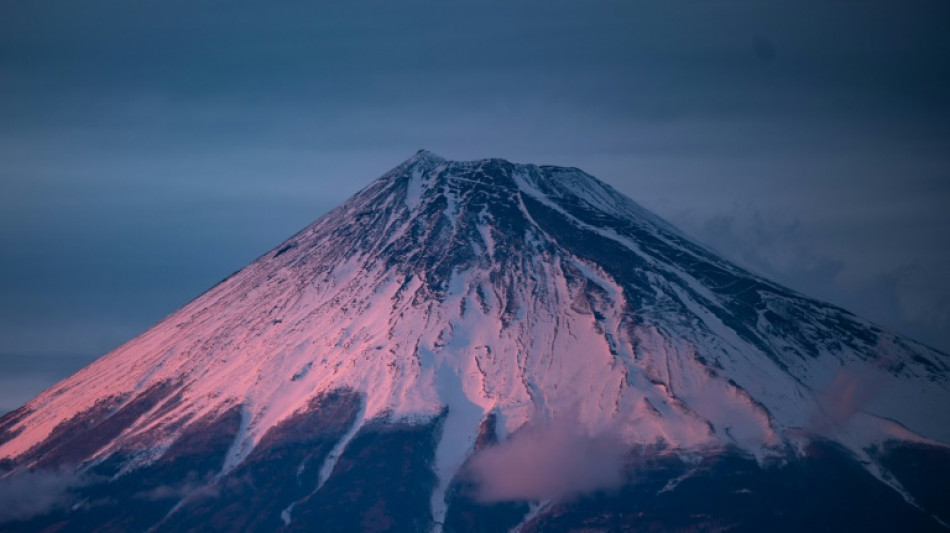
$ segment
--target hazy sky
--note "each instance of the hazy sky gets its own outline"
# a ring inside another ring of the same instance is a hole
[[[950,352],[950,77],[950,4],[945,0],[879,1],[485,1],[99,1],[69,2],[0,0],[0,412],[15,407],[47,385],[135,335],[325,212],[422,147],[456,160],[499,156],[515,161],[577,166],[599,177],[745,267]]]

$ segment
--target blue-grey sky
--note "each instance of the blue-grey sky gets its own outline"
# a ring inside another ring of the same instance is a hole
[[[244,1],[0,1],[0,413],[14,407],[57,379],[130,338],[287,237],[422,147],[453,159],[504,157],[515,161],[578,166],[614,186],[743,266],[950,352],[950,21],[947,0],[604,1]]]

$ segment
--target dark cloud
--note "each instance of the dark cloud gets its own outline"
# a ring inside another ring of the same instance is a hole
[[[774,45],[771,40],[763,36],[759,35],[753,39],[753,50],[758,58],[764,61],[770,61],[776,58],[776,50]]]
[[[751,205],[737,205],[719,214],[710,215],[679,211],[673,218],[688,233],[747,269],[799,291],[857,312],[865,318],[911,335],[916,339],[945,350],[950,346],[950,287],[939,265],[950,264],[950,250],[936,249],[928,255],[928,264],[913,260],[913,244],[899,243],[895,234],[894,244],[882,243],[880,234],[869,236],[866,249],[858,244],[855,232],[874,227],[874,220],[869,220],[855,228],[837,228],[805,223],[801,218],[776,213],[766,214]],[[924,247],[941,239],[933,227],[921,240]],[[837,245],[838,240],[851,238],[851,247]],[[908,247],[902,254],[901,246]]]

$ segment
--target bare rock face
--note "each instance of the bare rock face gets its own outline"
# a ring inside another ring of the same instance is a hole
[[[577,169],[514,164],[498,159],[455,163],[421,151],[319,220],[139,336],[0,419],[0,531],[766,531],[945,531],[950,503],[950,379],[947,355],[750,274],[705,249],[616,191]]]

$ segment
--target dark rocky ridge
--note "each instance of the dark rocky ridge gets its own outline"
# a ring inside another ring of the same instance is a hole
[[[119,467],[129,459],[120,452],[88,468],[82,482],[67,495],[68,507],[34,519],[0,524],[2,532],[46,532],[123,531],[190,532],[204,531],[279,532],[413,532],[430,531],[433,525],[428,501],[435,482],[432,459],[440,430],[438,419],[426,425],[391,424],[382,419],[365,425],[349,444],[324,486],[317,488],[317,471],[331,448],[356,417],[360,397],[347,391],[337,391],[314,400],[310,409],[277,425],[243,463],[224,476],[217,476],[240,423],[239,406],[215,418],[195,422],[155,464],[123,472]],[[950,493],[950,453],[945,449],[892,442],[880,453],[921,507],[909,504],[897,492],[873,478],[849,453],[832,443],[816,441],[804,456],[763,466],[737,449],[703,458],[697,463],[685,463],[675,454],[631,454],[626,484],[621,488],[550,503],[521,529],[527,532],[610,531],[853,531],[872,532],[948,530],[930,515],[947,517],[946,495]],[[463,469],[446,498],[449,507],[444,532],[505,531],[523,522],[530,502],[478,503]],[[478,446],[497,445],[489,418]],[[290,501],[294,502],[289,525],[280,517]]]

